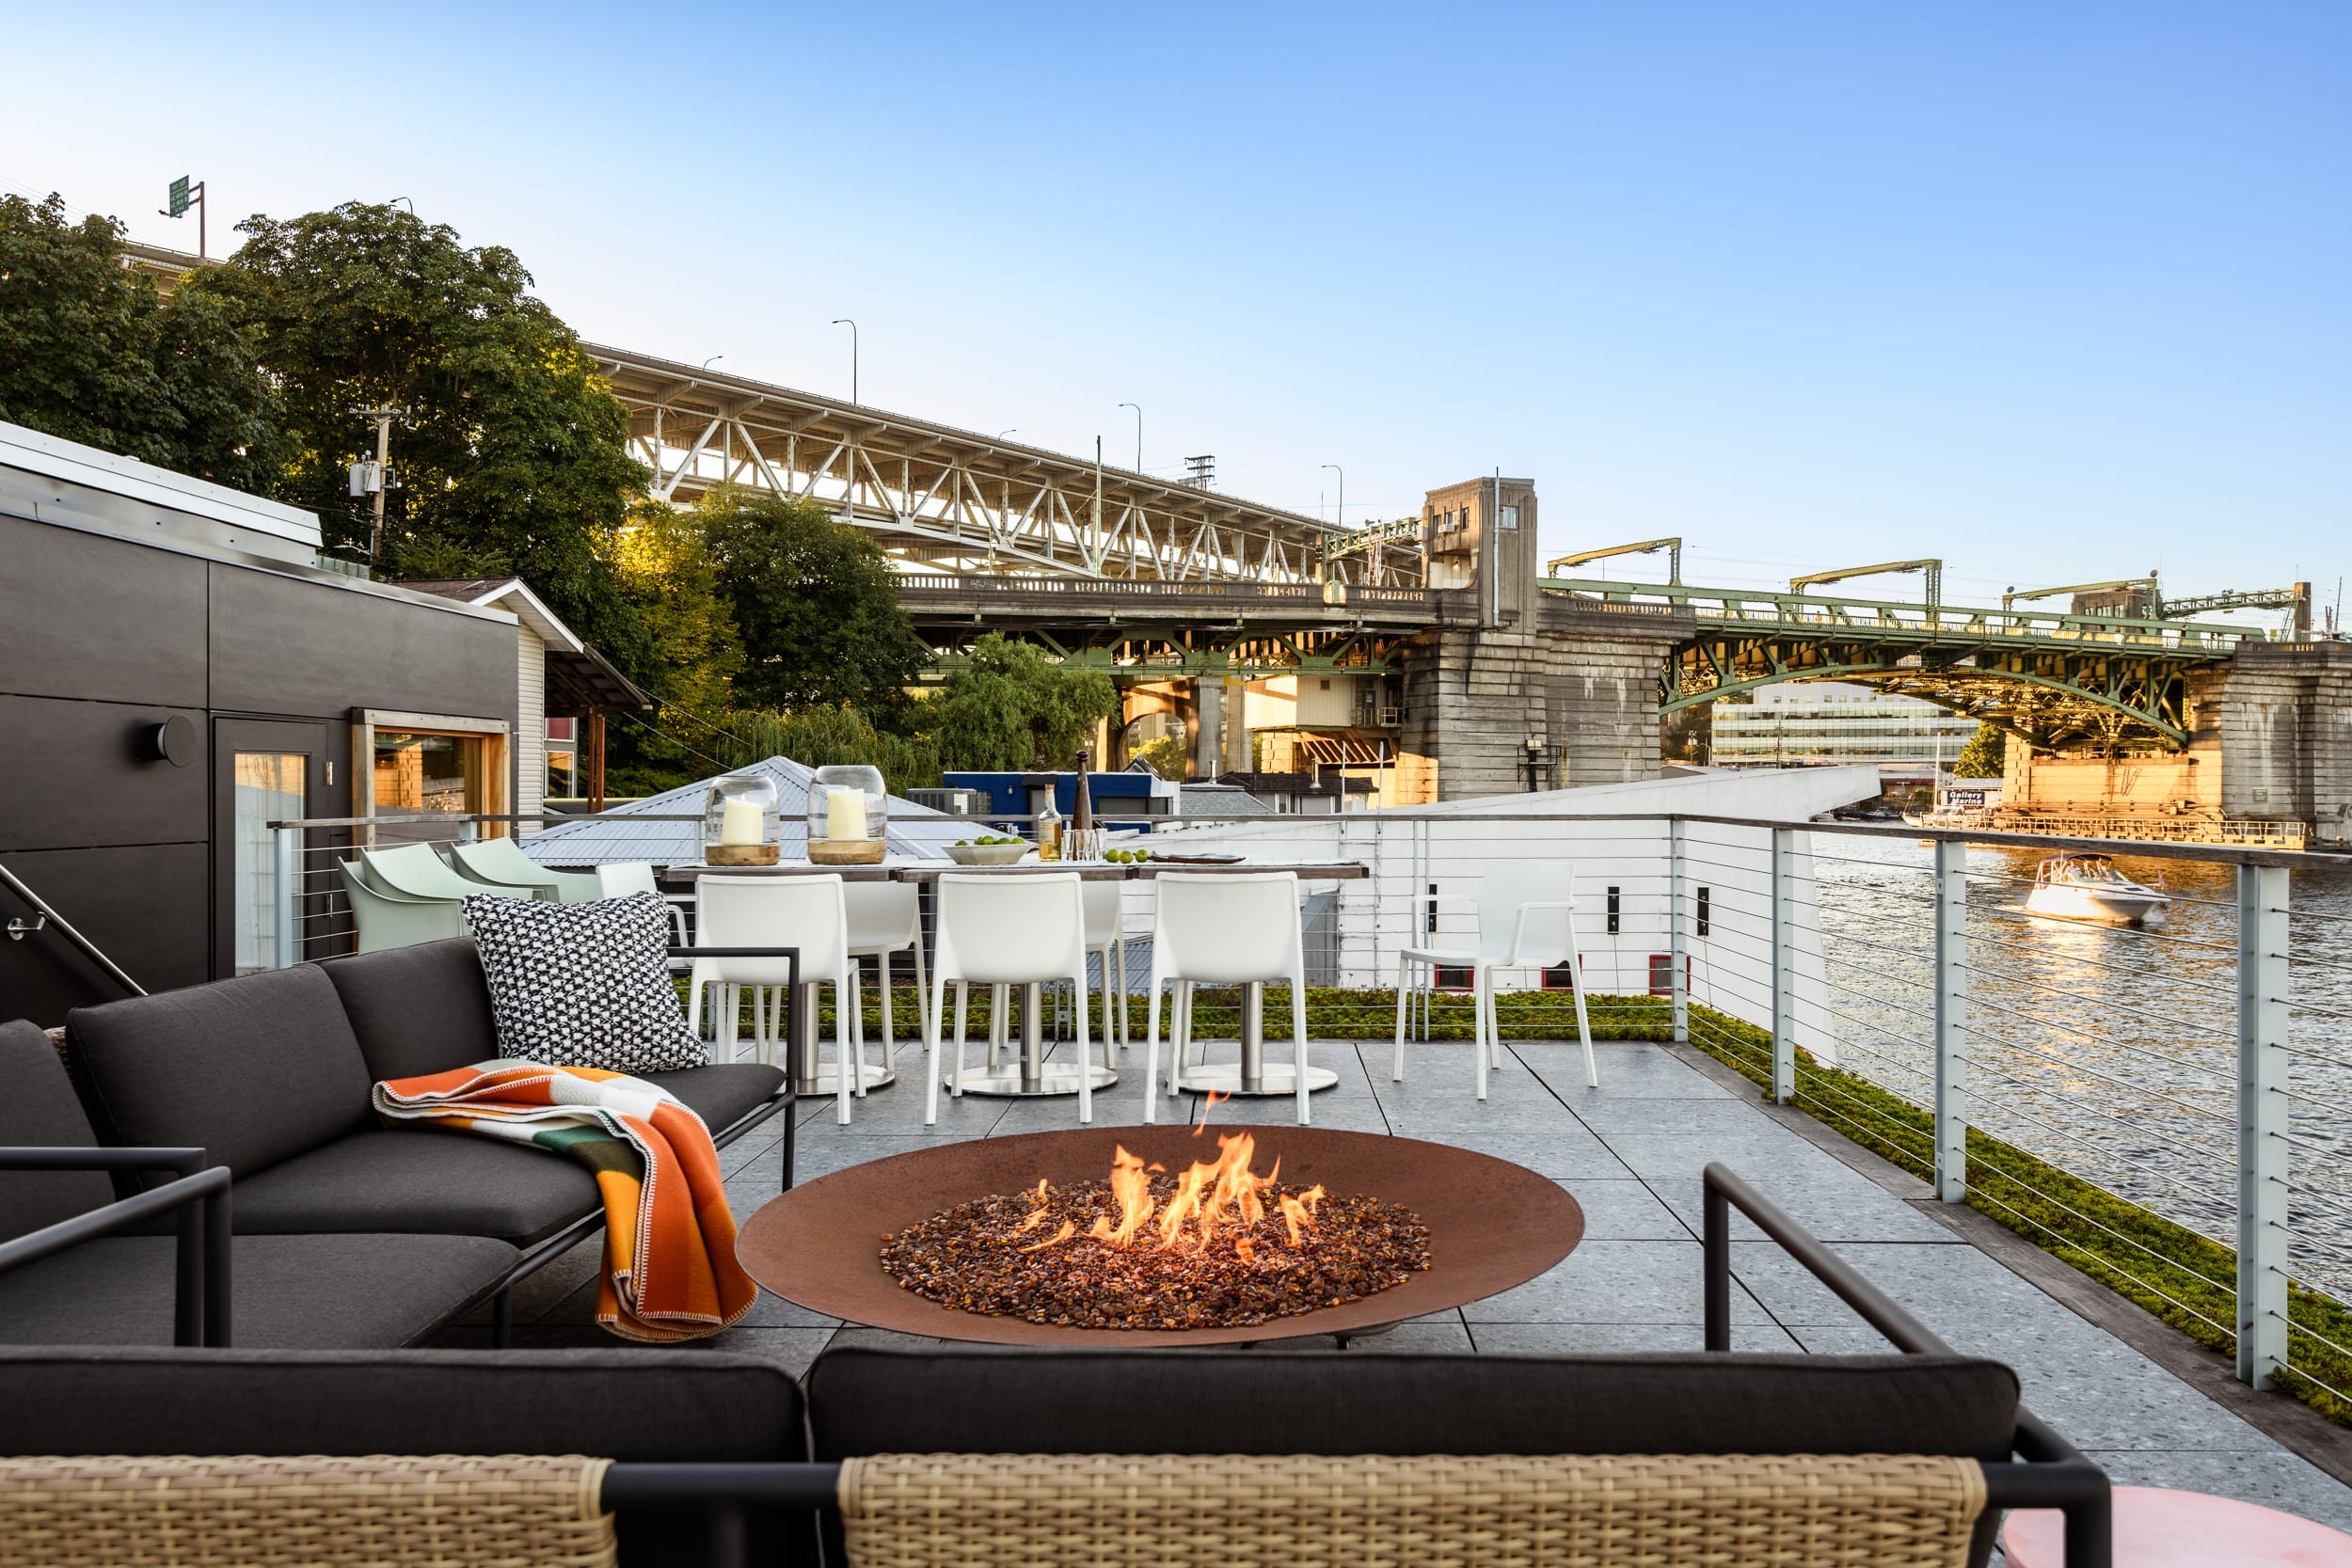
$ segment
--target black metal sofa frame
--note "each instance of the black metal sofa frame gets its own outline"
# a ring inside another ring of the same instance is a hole
[[[1714,1393],[1745,1384],[1747,1402],[1687,1452],[1733,1452],[1780,1418],[1756,1392],[1802,1388],[1819,1372],[1832,1391],[1780,1426],[1798,1452],[1836,1452],[1820,1438],[1843,1420],[1848,1443],[1876,1441],[1884,1428],[1937,1428],[1944,1452],[1965,1453],[1991,1436],[2003,1460],[1979,1460],[1986,1493],[1972,1560],[1981,1561],[2002,1510],[2058,1509],[2065,1514],[2065,1568],[2112,1568],[2107,1476],[2014,1399],[2015,1378],[1997,1364],[1958,1356],[1901,1307],[1726,1168],[1705,1172],[1706,1354],[1621,1357],[1465,1357],[1355,1352],[1326,1357],[1237,1353],[829,1350],[809,1371],[805,1402],[774,1366],[720,1353],[682,1359],[650,1352],[366,1354],[345,1356],[194,1352],[0,1353],[0,1453],[130,1454],[143,1442],[185,1443],[193,1452],[351,1453],[392,1452],[354,1411],[379,1410],[421,1454],[536,1451],[513,1424],[548,1406],[546,1379],[574,1378],[604,1431],[640,1403],[623,1397],[629,1376],[716,1378],[710,1403],[671,1401],[665,1420],[626,1421],[599,1496],[621,1525],[624,1560],[693,1560],[742,1568],[758,1542],[806,1550],[805,1517],[832,1526],[843,1458],[881,1452],[1630,1453],[1612,1420],[1640,1425],[1652,1390],[1674,1385],[1683,1401],[1666,1424],[1715,1421]],[[1736,1209],[1899,1349],[1896,1356],[1715,1356],[1730,1345],[1730,1213]],[[1355,1411],[1283,1396],[1320,1384],[1424,1409],[1428,1421],[1385,1429]],[[708,1453],[798,1449],[803,1410],[815,1460],[648,1460],[646,1445],[666,1440]],[[1194,1403],[1169,1426],[1137,1421],[1142,1381]],[[437,1374],[461,1392],[482,1378],[512,1378],[527,1399],[438,1398]],[[1516,1391],[1542,1387],[1555,1402],[1524,1420],[1506,1407]],[[770,1413],[745,1391],[763,1378],[786,1410]],[[702,1513],[699,1542],[681,1538],[681,1509]],[[151,1421],[158,1380],[177,1385]],[[917,1387],[930,1400],[890,1399],[889,1390]],[[1953,1390],[1956,1406],[1917,1394]]]

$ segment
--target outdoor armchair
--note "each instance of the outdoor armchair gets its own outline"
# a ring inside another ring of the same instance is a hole
[[[530,858],[510,836],[451,845],[452,863],[461,875],[494,888],[527,888],[547,900],[566,903],[592,902],[605,896],[595,873],[560,872],[543,867]]]
[[[457,899],[412,897],[378,889],[368,881],[356,863],[337,860],[337,869],[358,927],[358,951],[366,954],[465,935],[461,904]]]
[[[530,898],[534,893],[529,888],[498,886],[465,877],[441,859],[430,844],[408,844],[387,849],[361,848],[358,851],[362,879],[376,890],[410,898],[457,900],[473,895]]]

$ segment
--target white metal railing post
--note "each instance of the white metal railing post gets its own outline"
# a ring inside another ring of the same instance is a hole
[[[1677,1044],[1689,1042],[1688,949],[1684,911],[1685,857],[1685,825],[1680,816],[1669,818],[1669,889],[1670,960],[1669,988],[1672,1008],[1672,1037]]]
[[[274,968],[290,969],[301,961],[296,913],[300,902],[301,847],[303,829],[281,825],[273,830],[274,869],[273,885]]]
[[[2238,870],[2238,1075],[2237,1377],[2257,1389],[2268,1389],[2288,1358],[2287,1207],[2290,1179],[2287,1117],[2288,947],[2289,873],[2282,867],[2241,865]]]
[[[1933,1096],[1934,1182],[1938,1197],[1948,1204],[1965,1201],[1969,1110],[1965,1048],[1966,1005],[1967,905],[1964,842],[1942,839],[1935,844],[1933,867],[1935,1071]]]
[[[1794,831],[1776,828],[1770,831],[1771,961],[1772,965],[1772,1094],[1777,1103],[1792,1102],[1796,1087],[1795,1056],[1793,873]]]

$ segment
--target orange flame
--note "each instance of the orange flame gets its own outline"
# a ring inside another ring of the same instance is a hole
[[[1114,1197],[1120,1207],[1120,1222],[1115,1229],[1104,1217],[1097,1217],[1089,1236],[1108,1241],[1116,1245],[1126,1245],[1150,1219],[1154,1206],[1150,1194],[1149,1179],[1142,1161],[1119,1146],[1115,1151],[1110,1182]]]
[[[1313,1227],[1318,1204],[1326,1195],[1323,1187],[1319,1183],[1296,1197],[1285,1196],[1279,1199],[1291,1243],[1295,1245],[1302,1241],[1302,1229]]]
[[[1198,1138],[1206,1131],[1209,1116],[1221,1101],[1230,1100],[1232,1096],[1211,1089],[1206,1092],[1201,1110],[1201,1118],[1192,1129],[1191,1136]]]
[[[1074,1221],[1065,1220],[1059,1229],[1051,1237],[1044,1241],[1017,1249],[1025,1253],[1039,1251],[1057,1244],[1070,1239],[1076,1231]]]

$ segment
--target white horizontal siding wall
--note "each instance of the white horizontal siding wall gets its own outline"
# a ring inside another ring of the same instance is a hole
[[[545,641],[529,625],[517,625],[517,731],[515,750],[517,776],[516,795],[517,815],[528,816],[540,811],[544,803],[546,774]],[[519,829],[524,834],[536,831],[536,824],[523,823]]]

